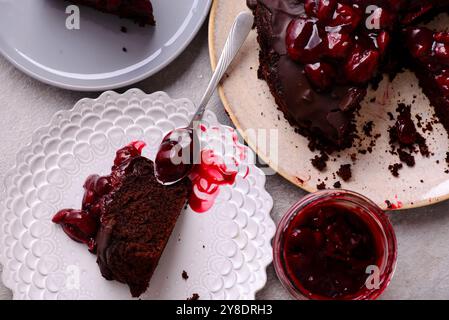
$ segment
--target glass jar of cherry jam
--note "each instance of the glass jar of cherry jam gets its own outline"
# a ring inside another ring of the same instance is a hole
[[[397,243],[394,231],[385,213],[372,201],[354,192],[342,190],[327,190],[308,195],[298,202],[288,211],[279,224],[274,242],[274,264],[278,277],[286,289],[297,299],[307,299],[326,300],[330,299],[347,300],[367,300],[376,299],[386,288],[391,280],[396,266],[397,254]]]

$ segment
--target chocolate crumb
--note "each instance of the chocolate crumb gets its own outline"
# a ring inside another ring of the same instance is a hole
[[[128,51],[126,47],[123,47],[122,50],[123,52],[127,52]]]
[[[368,121],[370,122],[365,123],[363,127],[363,130],[366,136],[371,137],[372,135],[372,131],[374,126],[374,122],[372,121]]]
[[[397,163],[393,165],[388,166],[390,167],[388,168],[394,177],[399,177],[399,169],[400,171],[403,167],[403,164],[399,163]]]
[[[127,33],[128,30],[125,26],[121,26],[121,32],[123,33]]]
[[[323,171],[327,166],[327,161],[329,160],[329,156],[326,153],[322,152],[321,155],[314,156],[316,157],[312,159],[311,158],[311,162],[314,167],[320,171]]]
[[[337,172],[337,175],[345,181],[345,182],[350,180],[352,176],[351,168],[351,164],[345,164],[344,166],[343,164]]]
[[[318,190],[325,190],[326,188],[326,184],[323,182],[321,183],[316,186]]]
[[[187,280],[189,277],[186,271],[184,269],[182,272],[182,279]]]
[[[342,188],[340,187],[342,186],[340,181],[336,181],[338,182],[335,182],[333,186],[334,186],[334,188],[338,189]]]
[[[403,150],[399,149],[398,151],[399,159],[403,162],[409,167],[414,167],[416,163],[414,156],[407,152]]]
[[[199,300],[200,297],[198,293],[193,293],[192,296],[193,297],[187,298],[187,301],[192,301]]]
[[[416,162],[413,153],[417,153],[418,151],[425,157],[429,157],[430,155],[426,140],[421,134],[419,134],[413,121],[411,114],[411,106],[399,103],[397,108],[398,116],[395,125],[389,129],[390,138],[391,154],[398,154],[400,161],[411,167],[415,166]],[[414,117],[418,120],[418,127],[421,126],[422,117],[418,115]]]

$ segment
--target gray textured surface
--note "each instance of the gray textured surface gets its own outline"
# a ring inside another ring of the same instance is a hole
[[[392,283],[382,298],[387,299],[449,299],[449,201],[434,206],[421,209],[392,213],[391,217],[396,231],[399,243],[399,258],[397,271]],[[2,140],[0,146],[0,181],[2,181],[6,171],[14,164],[16,152],[31,140],[32,131],[47,124],[54,113],[62,109],[69,109],[82,97],[97,97],[99,93],[89,94],[62,90],[39,83],[16,70],[0,56],[0,136]],[[199,34],[185,52],[171,65],[157,75],[138,84],[135,86],[149,93],[160,90],[165,91],[174,98],[188,97],[194,101],[199,100],[211,74],[207,45],[207,29],[205,25]],[[267,188],[274,199],[273,217],[277,223],[285,211],[305,193],[277,176],[270,176],[267,180]],[[266,286],[257,296],[261,299],[289,299],[288,295],[277,280],[271,265],[268,270],[268,281]],[[230,121],[223,110],[222,105],[216,94],[211,101],[212,109],[218,116],[221,122],[229,125]],[[0,284],[0,299],[10,298],[10,292]]]

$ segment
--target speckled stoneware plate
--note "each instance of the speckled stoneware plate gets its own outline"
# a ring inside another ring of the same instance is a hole
[[[432,118],[433,111],[428,100],[423,94],[414,75],[408,71],[396,76],[394,83],[383,81],[377,91],[370,90],[368,96],[362,104],[361,115],[358,120],[359,130],[367,120],[372,120],[374,124],[373,136],[380,132],[381,136],[377,141],[372,153],[357,154],[357,161],[352,166],[352,179],[346,183],[342,182],[342,187],[364,194],[383,208],[387,208],[386,199],[396,207],[404,209],[432,204],[449,198],[449,174],[445,173],[448,168],[445,160],[449,145],[449,138],[440,124],[433,125],[433,131],[423,134],[431,151],[434,155],[427,159],[420,155],[416,156],[417,163],[415,167],[401,169],[399,178],[394,178],[388,169],[389,165],[400,162],[397,156],[385,151],[390,150],[387,131],[394,122],[389,119],[387,112],[395,113],[399,100],[408,104],[412,103],[412,115],[420,114],[424,120]],[[288,124],[278,109],[266,83],[257,78],[258,60],[258,45],[256,39],[256,31],[253,31],[243,48],[220,89],[220,94],[225,107],[234,123],[247,142],[274,170],[293,183],[307,191],[317,191],[317,185],[324,180],[327,187],[332,187],[335,182],[342,181],[333,175],[341,165],[352,163],[351,154],[357,153],[357,149],[347,150],[334,156],[337,160],[329,162],[327,172],[321,173],[313,168],[310,161],[316,154],[309,150],[307,139],[295,133],[293,127]],[[211,64],[216,66],[217,56],[224,44],[225,38],[235,16],[241,11],[247,9],[245,0],[228,1],[218,0],[213,3],[209,28]],[[277,152],[271,152],[265,144],[257,141],[258,135],[250,134],[256,129],[277,129],[279,142]],[[444,15],[437,18],[432,24],[441,30],[448,26],[449,17]],[[359,149],[366,149],[372,139],[367,139]],[[376,96],[376,102],[370,102]]]
[[[102,13],[90,8],[80,6],[80,28],[69,30],[66,26],[66,20],[70,15],[66,13],[66,8],[71,5],[70,1],[56,0],[1,0],[0,5],[0,52],[18,68],[34,78],[52,85],[73,90],[100,91],[126,86],[153,75],[171,62],[184,50],[197,33],[208,14],[212,0],[157,0],[152,2],[157,23],[156,27],[141,27],[129,20]],[[123,26],[128,32],[121,32]]]
[[[59,227],[51,222],[51,218],[60,208],[80,208],[83,193],[82,186],[86,177],[92,173],[107,174],[110,170],[116,150],[134,140],[144,140],[148,144],[143,155],[152,159],[164,135],[174,128],[187,125],[194,110],[193,104],[187,99],[173,100],[162,92],[149,95],[134,89],[122,95],[108,91],[95,100],[84,99],[77,103],[74,109],[57,113],[49,126],[37,130],[30,144],[18,153],[16,166],[7,174],[0,209],[0,262],[4,265],[2,278],[5,285],[12,289],[15,299],[129,299],[130,295],[127,285],[103,279],[96,263],[96,256],[89,253],[87,247],[70,240]],[[222,187],[215,205],[207,213],[199,214],[187,208],[178,221],[151,282],[150,289],[140,298],[147,299],[186,299],[197,293],[201,299],[254,299],[256,292],[266,284],[266,267],[272,260],[271,240],[276,228],[270,216],[273,200],[265,190],[265,175],[253,164],[254,154],[245,146],[248,157],[239,166],[240,172],[234,185]],[[234,129],[219,125],[214,114],[209,111],[205,116],[205,124],[208,128],[215,127],[221,130],[208,130],[202,141],[211,148],[222,143],[220,132]],[[189,278],[184,280],[181,273],[185,270]]]

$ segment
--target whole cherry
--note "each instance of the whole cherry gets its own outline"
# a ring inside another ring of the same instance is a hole
[[[360,46],[356,46],[353,50],[349,56],[347,61],[344,67],[344,71],[347,79],[352,82],[357,84],[361,84],[365,83],[371,79],[377,68],[380,60],[380,55],[378,51],[373,49],[366,49]]]
[[[310,63],[318,62],[323,52],[326,45],[325,43],[326,39],[324,35],[320,31],[316,20],[312,18],[298,17],[291,21],[287,29],[286,41],[287,51],[291,59],[305,64]]]
[[[78,242],[83,243],[89,245],[89,249],[92,250],[94,249],[93,245],[94,243],[93,239],[95,238],[98,228],[99,222],[98,218],[94,217],[90,212],[82,210],[66,209],[60,211],[53,217],[52,222],[61,225],[66,234],[72,239]]]

